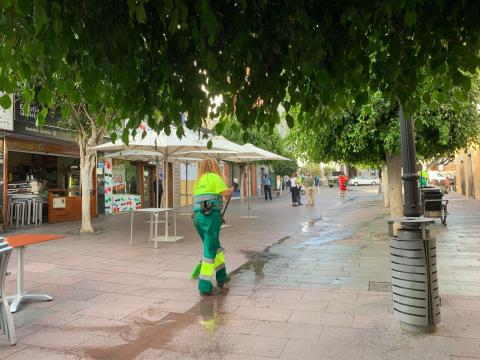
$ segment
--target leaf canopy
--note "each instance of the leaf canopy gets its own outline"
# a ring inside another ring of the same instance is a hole
[[[370,96],[370,101],[361,107],[353,106],[339,113],[325,112],[320,114],[320,118],[311,123],[317,124],[313,127],[305,121],[298,121],[289,136],[289,143],[296,151],[296,155],[303,159],[317,162],[340,161],[351,164],[378,166],[384,162],[386,154],[394,154],[400,152],[400,133],[398,117],[398,108],[396,102],[389,102],[379,91]],[[472,144],[480,142],[480,114],[477,107],[480,102],[478,79],[465,99],[456,97],[456,87],[441,101],[433,99],[428,103],[421,101],[420,107],[413,115],[415,123],[416,146],[417,152],[420,158],[428,159],[452,156],[455,152]],[[432,92],[432,83],[428,82],[422,90],[425,96]],[[306,115],[297,111],[299,117]]]
[[[359,106],[367,104],[369,92],[380,91],[386,101],[401,101],[408,114],[420,110],[419,89],[429,78],[433,79],[435,91],[421,100],[427,105],[433,100],[443,101],[453,87],[458,88],[459,97],[465,96],[470,86],[469,74],[474,73],[478,65],[480,41],[480,2],[473,0],[454,1],[406,0],[317,1],[193,0],[160,1],[144,0],[99,1],[95,0],[62,1],[57,0],[10,0],[0,2],[0,91],[10,93],[19,91],[27,105],[36,98],[45,107],[56,107],[58,96],[65,100],[60,106],[85,101],[94,113],[104,106],[115,109],[119,115],[114,125],[122,127],[121,119],[131,119],[127,125],[135,128],[143,119],[156,129],[167,128],[171,122],[180,123],[180,113],[188,112],[188,127],[199,127],[210,112],[210,94],[223,94],[224,101],[219,110],[226,114],[234,113],[244,127],[260,124],[271,126],[280,121],[277,110],[278,104],[301,105],[307,122],[320,121],[319,110],[340,113],[353,101]],[[288,124],[292,126],[292,118],[287,117]]]

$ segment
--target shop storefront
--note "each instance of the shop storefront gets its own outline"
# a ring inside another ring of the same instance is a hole
[[[141,178],[143,163],[139,163],[120,159],[106,159],[103,161],[104,165],[105,203],[105,213],[116,213],[136,210],[142,208],[142,183]]]
[[[49,117],[45,126],[41,128],[35,127],[35,117],[38,109],[32,104],[30,115],[25,115],[22,102],[16,101],[13,110],[12,127],[3,127],[4,132],[1,141],[2,156],[1,157],[3,170],[1,174],[3,179],[2,187],[2,215],[7,226],[13,218],[21,218],[12,225],[17,226],[68,221],[81,219],[81,199],[79,159],[79,150],[72,137],[72,133],[58,126],[58,117]],[[90,191],[92,216],[96,216],[96,203],[95,184],[92,180]]]
[[[98,161],[97,170],[98,208],[100,214],[113,214],[127,212],[156,206],[156,166],[154,162],[131,161],[124,159],[116,159],[108,158],[108,154],[101,154]],[[168,205],[167,203],[163,167],[160,167],[159,177],[161,180],[161,199],[160,207],[179,207],[180,201],[180,166],[176,161],[174,164],[169,163],[169,178]]]

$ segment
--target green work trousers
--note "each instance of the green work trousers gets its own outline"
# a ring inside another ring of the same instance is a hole
[[[204,294],[208,294],[211,293],[213,287],[212,282],[213,275],[215,274],[217,283],[225,281],[227,278],[227,274],[224,259],[224,252],[220,245],[219,236],[222,222],[221,215],[219,210],[213,209],[209,215],[203,215],[200,211],[196,211],[194,219],[195,226],[203,242],[204,253],[199,278],[199,291]]]

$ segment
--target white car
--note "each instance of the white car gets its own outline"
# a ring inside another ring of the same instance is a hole
[[[380,184],[380,179],[376,177],[368,176],[359,176],[357,177],[351,178],[349,181],[350,185],[358,186],[359,185],[375,185]]]

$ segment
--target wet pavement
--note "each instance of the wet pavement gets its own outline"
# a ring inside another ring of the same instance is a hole
[[[352,188],[345,201],[339,201],[335,190],[322,188],[315,208],[291,208],[287,195],[272,202],[254,201],[252,211],[258,219],[239,219],[246,210],[244,205],[234,202],[229,216],[230,227],[223,230],[222,239],[226,252],[227,267],[231,270],[231,282],[212,296],[200,297],[188,275],[202,250],[188,218],[180,219],[179,231],[186,235],[184,240],[174,244],[160,244],[157,251],[146,241],[146,226],[141,218],[136,225],[140,234],[131,249],[125,236],[128,217],[110,217],[98,221],[103,233],[86,237],[70,235],[67,239],[31,250],[27,258],[26,277],[29,288],[47,289],[56,296],[53,302],[29,304],[15,315],[19,344],[14,347],[0,344],[0,359],[288,359],[480,359],[480,202],[452,196],[448,225],[435,224],[432,229],[438,237],[439,278],[442,297],[442,322],[435,333],[427,335],[412,334],[401,329],[392,312],[388,250],[385,219],[387,212],[373,187]],[[51,227],[63,232],[73,231],[64,225]],[[14,284],[9,278],[9,289]]]

